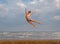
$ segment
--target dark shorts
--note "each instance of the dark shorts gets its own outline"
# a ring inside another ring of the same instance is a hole
[[[29,22],[33,21],[31,19],[27,19],[28,23]]]

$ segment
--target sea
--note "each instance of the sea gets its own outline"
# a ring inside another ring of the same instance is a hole
[[[49,32],[37,31],[28,31],[30,32],[26,31],[22,31],[18,32],[0,32],[0,40],[8,39],[6,40],[10,39],[19,40],[37,40],[50,39],[60,39],[60,32]]]

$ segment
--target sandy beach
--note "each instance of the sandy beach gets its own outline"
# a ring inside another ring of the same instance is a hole
[[[0,44],[60,44],[60,40],[0,40]]]

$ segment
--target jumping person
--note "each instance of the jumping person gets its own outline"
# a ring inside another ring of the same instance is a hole
[[[42,23],[35,20],[33,20],[30,18],[31,14],[32,16],[31,11],[26,11],[26,8],[25,10],[26,16],[25,17],[28,23],[32,25],[34,27],[36,26],[32,23],[35,22],[39,24],[43,24]]]

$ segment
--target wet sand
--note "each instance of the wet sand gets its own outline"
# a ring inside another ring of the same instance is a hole
[[[60,44],[60,40],[0,40],[0,44]]]

